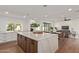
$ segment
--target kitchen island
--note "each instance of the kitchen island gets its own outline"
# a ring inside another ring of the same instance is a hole
[[[56,52],[56,51],[58,48],[58,34],[44,33],[39,33],[39,34],[31,32],[18,32],[17,35],[17,42],[18,44],[22,49],[25,53],[51,53]]]

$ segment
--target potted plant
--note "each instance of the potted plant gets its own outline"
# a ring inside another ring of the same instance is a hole
[[[32,23],[31,26],[31,30],[33,31],[38,27],[41,25],[37,23]]]
[[[32,23],[31,26],[32,27],[36,27],[40,26],[40,25],[36,23]]]

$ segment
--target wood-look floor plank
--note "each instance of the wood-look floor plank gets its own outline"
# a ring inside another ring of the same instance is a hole
[[[16,41],[12,41],[14,42],[9,42],[0,44],[0,53],[23,53],[23,50],[18,46]]]
[[[79,39],[72,39],[68,38],[67,41],[61,49],[58,49],[56,53],[79,53]],[[18,46],[16,41],[12,42],[11,42],[0,44],[0,53],[23,53],[23,50]]]
[[[58,49],[58,51],[56,52],[61,53],[79,53],[79,39],[74,39],[68,38],[66,43],[64,44],[62,48]]]

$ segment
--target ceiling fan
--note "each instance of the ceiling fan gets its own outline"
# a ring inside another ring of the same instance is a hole
[[[70,21],[72,19],[65,17],[64,16],[64,21]]]

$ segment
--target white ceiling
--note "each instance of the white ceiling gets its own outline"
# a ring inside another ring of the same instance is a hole
[[[0,16],[3,17],[4,16],[18,18],[23,18],[23,16],[26,16],[26,18],[35,19],[41,20],[45,19],[43,20],[57,21],[62,21],[64,18],[65,17],[71,18],[72,20],[79,19],[79,6],[77,5],[47,5],[47,7],[43,7],[42,5],[8,5],[10,6],[6,5],[0,5]],[[69,13],[68,8],[72,8],[72,11],[70,12]],[[9,13],[10,14],[5,14],[5,11],[8,11]]]

